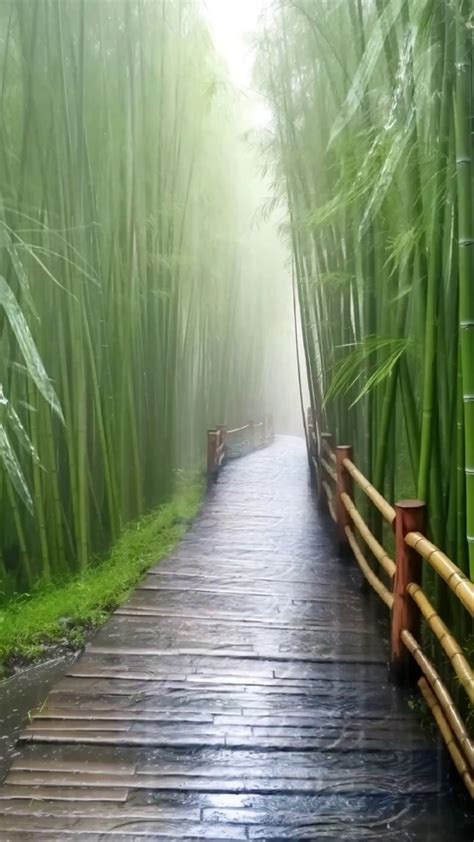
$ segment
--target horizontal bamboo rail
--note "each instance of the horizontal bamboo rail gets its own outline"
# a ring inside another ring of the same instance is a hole
[[[420,533],[413,532],[406,535],[405,540],[407,544],[423,557],[444,580],[453,592],[472,616],[474,615],[474,586],[453,562],[439,549]]]
[[[328,483],[323,480],[321,484],[325,492],[327,500],[327,504],[329,512],[334,523],[337,523],[337,516],[335,508],[334,503],[332,492],[330,487]]]
[[[337,474],[335,469],[329,465],[329,464],[325,459],[321,458],[321,464],[327,474],[333,482],[337,483]]]
[[[227,459],[231,457],[229,450],[229,440],[237,438],[248,431],[248,450],[255,450],[268,445],[274,440],[272,418],[266,416],[263,420],[256,423],[251,421],[237,428],[228,429],[223,425],[207,431],[207,472],[208,480],[216,479],[221,468]],[[239,456],[244,454],[238,453]]]
[[[446,626],[433,607],[420,587],[411,582],[406,589],[416,603],[431,629],[437,638],[448,657],[454,670],[455,671],[471,702],[474,704],[474,674],[467,660],[464,655],[462,648],[451,634]]]
[[[452,731],[434,693],[432,692],[426,679],[423,678],[417,683],[424,697],[426,702],[434,717],[455,765],[467,788],[471,798],[474,798],[474,779],[468,767],[465,759],[457,745]]]
[[[372,570],[369,564],[365,558],[355,537],[350,527],[346,525],[345,530],[347,538],[356,559],[363,574],[375,591],[386,605],[391,609],[393,605],[394,597]]]
[[[331,448],[327,441],[323,439],[321,445],[321,450],[326,454],[327,458],[336,463],[336,456],[334,452]]]
[[[472,768],[474,768],[474,747],[450,694],[430,660],[424,653],[416,639],[405,629],[402,633],[403,642],[420,668],[434,693],[446,719],[449,723],[450,727],[458,740],[462,750]]]
[[[248,429],[250,429],[251,425],[249,423],[240,427],[227,430],[227,435],[231,435],[243,432]]]
[[[396,566],[393,560],[388,555],[381,544],[377,540],[363,519],[349,495],[343,492],[341,496],[342,501],[349,515],[358,531],[373,554],[390,578],[394,578]]]
[[[336,494],[332,492],[333,483],[325,480],[319,485],[324,489],[332,519],[336,521],[340,538],[350,548],[366,580],[391,611],[391,668],[393,677],[401,682],[415,677],[439,727],[452,758],[470,793],[474,798],[474,744],[446,686],[418,642],[422,616],[449,660],[456,678],[474,705],[474,671],[462,649],[421,588],[423,562],[428,563],[445,582],[472,617],[474,613],[474,585],[448,557],[424,536],[427,530],[425,502],[417,500],[403,500],[392,506],[355,465],[350,445],[338,446],[334,454],[330,446],[331,434],[321,434],[320,447],[315,446],[312,458],[318,477],[323,472],[329,479],[336,480]],[[396,562],[389,556],[358,510],[354,500],[354,483],[360,488],[395,532]],[[355,530],[393,583],[393,592],[384,584],[371,567],[356,536]],[[418,681],[420,670],[424,677]]]
[[[357,468],[351,460],[345,458],[344,466],[351,475],[358,486],[359,486],[380,512],[385,520],[391,525],[395,518],[395,510],[388,502],[375,488],[361,472]]]

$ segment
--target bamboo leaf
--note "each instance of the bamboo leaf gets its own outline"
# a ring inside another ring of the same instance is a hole
[[[0,423],[0,459],[6,471],[13,486],[29,511],[33,514],[33,501],[21,468],[4,426]]]
[[[406,152],[410,140],[413,140],[413,130],[415,123],[415,109],[412,107],[406,121],[401,130],[395,132],[391,146],[386,156],[378,178],[365,209],[362,218],[359,228],[359,238],[363,237],[368,225],[378,213],[387,194],[390,188],[401,161]],[[413,150],[408,150],[412,154]]]
[[[404,0],[394,0],[386,8],[375,27],[367,45],[360,63],[354,76],[353,81],[339,115],[333,125],[329,141],[329,146],[333,143],[348,124],[360,107],[372,77],[382,55],[387,32],[389,34],[401,15]]]
[[[6,415],[9,425],[14,432],[20,445],[29,455],[35,464],[40,465],[40,460],[38,454],[28,435],[26,430],[13,406],[8,401],[8,405]]]
[[[1,237],[10,259],[21,288],[25,301],[33,315],[38,319],[39,318],[31,295],[30,287],[27,275],[17,251],[16,247],[12,241],[7,229],[2,225],[1,232]]]
[[[372,371],[352,402],[351,407],[359,402],[362,397],[389,377],[394,367],[411,343],[409,339],[395,339],[388,337],[367,337],[356,345],[350,346],[352,350],[336,367],[334,375],[324,398],[325,405],[339,395],[344,395],[352,391],[357,383],[366,376],[367,369],[366,362],[376,355],[383,355],[382,360],[378,360],[372,367]]]
[[[55,391],[47,374],[23,314],[14,295],[3,276],[0,276],[0,303],[4,308],[8,321],[17,341],[27,368],[30,375],[39,391],[64,424],[63,414]]]

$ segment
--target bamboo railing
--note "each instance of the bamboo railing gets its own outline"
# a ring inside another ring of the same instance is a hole
[[[274,439],[273,424],[271,416],[266,416],[257,422],[250,421],[246,424],[236,428],[228,429],[223,425],[207,431],[207,471],[208,481],[216,481],[220,471],[224,464],[231,459],[238,458],[257,449],[265,447],[272,443]]]
[[[351,446],[339,446],[333,451],[331,434],[324,434],[317,438],[308,413],[308,445],[310,466],[319,490],[320,499],[326,507],[337,527],[340,544],[349,547],[367,582],[391,612],[391,643],[390,664],[393,677],[399,682],[416,679],[420,690],[438,726],[452,759],[470,794],[474,799],[474,742],[448,690],[419,641],[422,619],[447,657],[457,681],[473,705],[474,701],[474,671],[464,651],[435,609],[421,586],[423,564],[427,564],[441,577],[470,616],[474,616],[474,586],[452,560],[426,538],[426,506],[422,501],[404,500],[392,506],[355,465]],[[394,561],[363,518],[354,501],[355,486],[363,493],[394,531],[396,556]],[[365,555],[364,545],[380,568],[375,568]]]

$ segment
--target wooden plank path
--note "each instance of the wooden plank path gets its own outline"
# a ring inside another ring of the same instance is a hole
[[[116,612],[50,694],[46,704],[25,729],[11,768],[0,792],[0,839],[61,840],[201,839],[230,840],[274,839],[353,840],[467,840],[473,837],[466,804],[451,792],[437,751],[428,740],[400,692],[387,682],[385,638],[374,599],[362,594],[356,566],[338,559],[326,527],[319,519],[308,482],[304,443],[283,436],[271,447],[226,466],[198,519],[175,553],[149,573],[126,606]]]

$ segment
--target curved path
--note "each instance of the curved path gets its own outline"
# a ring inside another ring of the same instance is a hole
[[[202,513],[175,553],[149,573],[126,607],[116,612],[50,694],[46,706],[27,728],[0,795],[0,839],[47,840],[213,839],[390,840],[450,841],[472,838],[462,806],[450,791],[436,750],[429,742],[400,693],[387,682],[385,644],[377,607],[362,591],[355,566],[337,559],[325,525],[320,524],[308,482],[304,443],[285,436],[272,447],[226,466]]]

